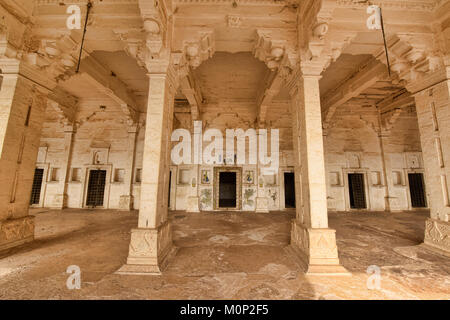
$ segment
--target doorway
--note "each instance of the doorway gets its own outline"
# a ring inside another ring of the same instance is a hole
[[[42,184],[43,179],[44,169],[35,168],[35,172],[32,187],[31,197],[30,201],[30,205],[37,205],[40,203],[40,199]]]
[[[295,196],[295,176],[293,172],[285,172],[284,175],[284,184],[285,204],[285,208],[294,208],[296,207]]]
[[[219,172],[219,208],[237,208],[237,197],[236,193],[237,187],[237,176],[236,172]]]
[[[367,207],[365,193],[364,178],[364,174],[360,173],[352,173],[348,175],[349,190],[350,202],[350,209],[366,209]]]
[[[95,207],[99,206],[103,206],[105,189],[106,175],[106,170],[91,170],[89,174],[89,178],[87,196],[86,205],[89,206]]]
[[[421,173],[409,173],[408,176],[410,193],[411,203],[412,208],[424,208],[427,206],[426,201],[424,187],[424,183],[423,174]]]

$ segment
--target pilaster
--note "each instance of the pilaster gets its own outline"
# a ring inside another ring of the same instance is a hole
[[[67,207],[68,196],[67,192],[67,188],[70,176],[70,164],[72,157],[72,147],[75,131],[76,133],[76,127],[73,125],[64,125],[64,148],[62,162],[61,170],[62,174],[59,184],[58,188],[59,192],[56,194],[55,201],[52,207],[54,207],[58,209],[62,209]]]
[[[128,211],[133,209],[133,201],[134,201],[132,193],[132,187],[135,158],[136,142],[138,127],[135,123],[128,126],[128,140],[127,167],[125,171],[124,184],[125,182],[125,191],[123,195],[121,195],[119,205],[119,209],[124,211]]]

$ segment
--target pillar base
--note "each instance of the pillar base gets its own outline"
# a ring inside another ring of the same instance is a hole
[[[59,209],[61,210],[67,207],[68,197],[68,195],[66,194],[56,194],[53,199],[53,201],[49,207],[53,209]]]
[[[148,275],[160,275],[167,266],[169,261],[176,253],[177,248],[173,246],[172,239],[172,234],[170,222],[168,220],[156,229],[146,228],[131,229],[131,238],[127,263],[115,272],[119,274]]]
[[[266,197],[257,197],[256,200],[256,212],[259,213],[267,213],[269,212],[268,205],[268,198]]]
[[[425,223],[425,234],[424,245],[438,252],[447,256],[450,256],[450,223],[448,222],[438,220],[429,218]]]
[[[326,229],[307,228],[296,220],[292,220],[291,240],[291,244],[288,248],[289,252],[300,259],[306,270],[306,275],[310,275],[329,276],[333,275],[340,276],[350,276],[351,274],[341,265],[339,261],[335,234],[335,230],[326,228]]]
[[[121,195],[120,197],[119,206],[119,210],[124,211],[129,211],[133,209],[133,203],[134,197],[130,195]]]
[[[200,212],[199,207],[199,197],[195,196],[189,196],[187,200],[187,206],[186,211],[189,212]]]
[[[34,216],[27,216],[25,217],[0,221],[0,251],[2,251],[30,242],[34,240]]]

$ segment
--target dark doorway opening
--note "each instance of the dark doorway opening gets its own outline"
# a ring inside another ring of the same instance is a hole
[[[32,187],[31,197],[30,201],[30,205],[39,204],[40,200],[41,191],[43,178],[44,169],[40,169],[36,168],[35,171]]]
[[[172,175],[172,171],[169,171],[169,183],[168,198],[168,206],[170,209],[171,201],[171,189]]]
[[[295,196],[295,176],[293,172],[285,172],[284,175],[284,183],[285,203],[285,208],[294,208],[296,207]]]
[[[106,176],[106,170],[91,170],[89,176],[88,188],[86,205],[95,207],[98,206],[103,206],[105,188]]]
[[[424,183],[423,174],[421,173],[410,173],[408,174],[409,186],[410,190],[411,204],[413,208],[423,208],[427,206],[426,201],[424,187]]]
[[[349,188],[350,202],[350,207],[353,209],[367,209],[366,201],[364,183],[364,175],[360,173],[353,173],[348,175]]]
[[[237,185],[236,172],[219,172],[219,208],[237,208],[236,185]]]

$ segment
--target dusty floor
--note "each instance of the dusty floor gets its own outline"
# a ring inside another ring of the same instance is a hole
[[[305,277],[299,264],[286,253],[285,248],[289,241],[290,222],[294,213],[273,213],[269,214],[239,213],[194,214],[177,212],[171,214],[175,232],[174,237],[179,250],[163,276],[123,276],[113,274],[126,260],[131,229],[137,225],[137,214],[113,211],[79,210],[51,211],[41,209],[32,211],[36,216],[36,241],[11,251],[8,256],[0,257],[0,299],[450,299],[450,259],[430,252],[416,245],[422,242],[424,222],[428,212],[378,213],[330,213],[330,227],[337,229],[339,251],[342,263],[352,273],[352,277]],[[67,275],[66,270],[69,265],[78,265],[82,272],[82,289],[69,291],[66,286]],[[368,290],[366,283],[369,276],[365,271],[370,264],[381,267],[381,290]]]

